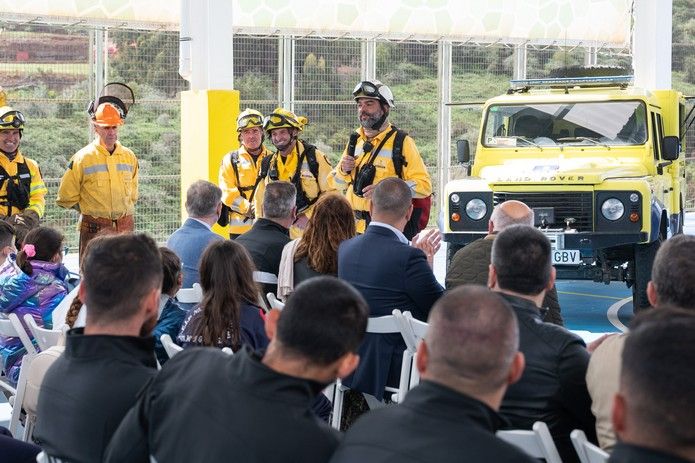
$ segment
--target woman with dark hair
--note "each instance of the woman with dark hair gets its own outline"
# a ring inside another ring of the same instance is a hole
[[[299,283],[309,278],[322,275],[330,275],[337,276],[337,256],[340,243],[355,236],[356,232],[354,213],[350,204],[342,195],[336,194],[322,195],[316,204],[313,213],[301,238],[288,243],[283,251],[278,278],[278,297],[285,299]]]
[[[63,235],[55,229],[41,226],[27,232],[21,251],[17,255],[16,262],[21,271],[18,275],[0,278],[0,311],[7,314],[15,312],[22,321],[25,314],[31,314],[38,326],[52,328],[52,312],[67,294],[68,287],[65,281],[68,271],[62,264],[63,254]],[[0,353],[2,354],[3,368],[8,378],[15,383],[18,379],[21,360],[26,351],[18,337],[2,337],[0,341]]]
[[[249,345],[252,349],[265,348],[268,343],[260,308],[256,304],[259,292],[258,288],[253,280],[254,265],[245,248],[234,241],[216,241],[208,246],[201,257],[200,268],[200,282],[203,294],[202,302],[193,309],[184,321],[176,342],[184,347],[193,345],[223,348],[228,347],[236,352],[243,345]]]

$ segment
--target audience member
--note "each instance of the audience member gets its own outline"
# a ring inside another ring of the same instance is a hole
[[[493,241],[496,235],[501,231],[512,225],[521,225],[534,226],[534,211],[521,201],[509,200],[495,206],[488,223],[488,235],[481,239],[476,240],[456,252],[447,269],[445,284],[448,290],[463,284],[476,284],[485,285],[487,281]],[[563,325],[563,321],[556,289],[554,284],[551,289],[546,292],[542,305],[543,321]]]
[[[375,187],[370,205],[371,221],[364,234],[343,242],[338,249],[338,276],[353,285],[362,293],[369,305],[371,317],[390,315],[393,309],[397,308],[403,311],[410,311],[418,320],[426,320],[432,305],[443,293],[443,289],[437,281],[431,267],[432,258],[438,246],[437,235],[429,235],[423,240],[418,240],[424,245],[431,245],[427,250],[427,255],[422,250],[410,245],[402,232],[412,213],[412,193],[407,183],[395,176],[383,180]],[[381,401],[385,385],[398,385],[402,355],[405,345],[400,334],[386,335],[367,334],[360,349],[361,363],[353,376],[346,379],[345,384],[350,388],[373,395]]]
[[[356,232],[353,212],[349,202],[342,195],[336,194],[324,195],[318,200],[302,237],[287,244],[283,250],[278,277],[278,296],[284,300],[298,284],[314,276],[325,275],[337,276],[338,270],[338,247],[342,242],[355,236]]]
[[[652,307],[671,306],[695,311],[695,251],[695,236],[687,235],[678,235],[664,242],[657,253],[653,263],[652,278],[647,287],[647,297]],[[587,385],[592,401],[592,411],[596,417],[596,429],[599,442],[602,448],[609,450],[615,445],[616,439],[612,424],[612,407],[613,399],[618,390],[621,366],[621,356],[626,339],[630,337],[626,334],[609,336],[592,354],[587,371]]]
[[[619,440],[608,462],[615,463],[678,463],[695,462],[695,374],[695,315],[691,310],[660,308],[638,315],[625,342],[620,373],[620,387],[614,399],[613,414],[613,425]]]
[[[103,452],[113,433],[128,410],[136,401],[139,391],[157,373],[154,351],[154,341],[150,334],[157,321],[162,279],[161,259],[155,242],[143,233],[108,236],[100,236],[91,241],[88,250],[82,260],[83,278],[80,287],[80,298],[89,307],[85,328],[71,329],[67,335],[65,353],[50,367],[44,379],[39,397],[37,422],[34,435],[49,456],[73,462],[102,462]]]
[[[231,357],[213,349],[187,349],[168,362],[123,421],[110,444],[105,461],[131,463],[157,461],[171,463],[196,461],[201,462],[237,461],[242,462],[326,462],[339,444],[338,433],[316,419],[309,409],[312,401],[331,382],[350,373],[358,362],[357,349],[366,329],[368,310],[364,299],[349,285],[333,277],[317,277],[299,285],[282,312],[274,310],[267,315],[266,326],[271,341],[264,356],[245,348]]]
[[[543,421],[548,425],[563,462],[579,461],[568,436],[573,429],[583,429],[590,441],[595,442],[595,421],[590,409],[591,403],[586,386],[585,377],[589,354],[582,339],[559,326],[542,322],[539,307],[544,298],[545,292],[553,286],[556,271],[551,264],[551,249],[549,240],[543,233],[534,228],[523,225],[514,225],[499,233],[493,243],[488,285],[503,296],[512,306],[519,320],[520,340],[520,350],[525,356],[527,366],[519,382],[509,387],[504,397],[501,408],[502,414],[510,420],[514,428],[531,429],[534,422]]]
[[[176,341],[184,347],[194,345],[222,348],[229,347],[236,353],[243,345],[249,345],[252,349],[265,348],[268,342],[260,309],[255,303],[258,297],[258,289],[253,280],[253,264],[246,250],[235,241],[224,240],[210,244],[202,255],[200,267],[200,281],[203,293],[203,300],[187,316]]]
[[[181,227],[174,232],[168,239],[166,246],[173,251],[181,258],[183,267],[183,288],[189,288],[195,283],[199,283],[199,263],[204,250],[211,242],[224,240],[221,236],[212,231],[212,227],[217,221],[222,209],[222,192],[220,188],[208,181],[200,180],[195,182],[188,188],[185,207],[189,216]]]
[[[15,230],[12,225],[5,221],[0,221],[0,278],[17,275],[20,271],[11,255],[16,254],[15,239]]]
[[[361,418],[350,429],[331,462],[336,463],[359,462],[363,463],[432,461],[440,463],[455,462],[529,462],[534,461],[516,448],[495,437],[495,432],[505,423],[497,411],[507,386],[521,376],[524,364],[523,355],[518,351],[519,332],[515,316],[507,301],[483,287],[464,285],[448,293],[436,302],[429,316],[429,327],[426,337],[419,346],[416,365],[423,381],[408,393],[403,404],[371,412]]]
[[[153,333],[155,340],[155,351],[160,364],[164,364],[169,358],[162,344],[160,339],[163,334],[168,334],[172,339],[176,339],[185,317],[187,313],[178,303],[174,297],[182,285],[182,266],[181,261],[177,255],[171,250],[165,247],[160,247],[159,250],[161,255],[163,274],[162,288],[159,306],[159,314],[157,324],[154,329]]]
[[[13,438],[10,432],[7,428],[0,426],[0,455],[2,455],[2,463],[35,463],[37,456],[42,450],[39,446]]]
[[[256,220],[251,229],[238,237],[236,241],[243,246],[250,254],[258,271],[265,272],[277,276],[279,271],[279,267],[283,248],[290,241],[289,229],[296,216],[296,208],[295,204],[297,192],[295,187],[291,182],[280,181],[269,184],[265,187],[263,201],[263,217]],[[263,284],[263,294],[270,292],[277,293],[277,284]]]
[[[26,314],[30,314],[38,326],[52,328],[51,313],[66,295],[68,290],[66,281],[67,269],[62,265],[63,249],[63,235],[56,230],[48,227],[41,226],[31,229],[26,235],[22,249],[17,256],[17,264],[22,272],[12,276],[0,277],[0,312],[7,314],[15,313],[21,321]],[[18,380],[22,357],[27,353],[19,337],[0,337],[0,351],[6,376],[15,384]]]

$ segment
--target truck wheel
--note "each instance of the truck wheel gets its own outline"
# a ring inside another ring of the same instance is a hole
[[[635,245],[634,260],[635,258],[635,279],[632,287],[633,297],[633,313],[637,313],[650,307],[646,292],[648,282],[651,280],[651,272],[654,259],[662,240],[661,235],[657,240],[646,244],[639,244]]]

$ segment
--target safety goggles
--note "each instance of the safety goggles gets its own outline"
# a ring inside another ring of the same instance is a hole
[[[0,118],[0,127],[5,128],[9,128],[9,127],[17,129],[23,126],[26,120],[23,114],[19,111],[14,110],[8,112],[4,114]]]
[[[393,96],[389,88],[381,84],[375,84],[369,81],[362,81],[356,85],[352,93],[355,98],[364,97],[377,99],[388,102],[393,100]]]
[[[266,129],[270,127],[286,127],[288,126],[295,127],[299,124],[296,121],[285,116],[280,114],[272,114],[265,117],[264,126]]]
[[[237,126],[239,131],[252,127],[261,127],[263,124],[263,120],[261,116],[254,114],[249,114],[239,119]]]

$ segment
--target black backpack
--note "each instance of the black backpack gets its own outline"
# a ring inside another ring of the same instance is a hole
[[[31,186],[31,174],[28,166],[26,162],[17,164],[17,175],[11,176],[4,168],[0,167],[0,189],[7,182],[6,194],[0,197],[0,205],[7,205],[7,216],[11,215],[11,209],[14,207],[24,210],[29,206],[29,201]]]

